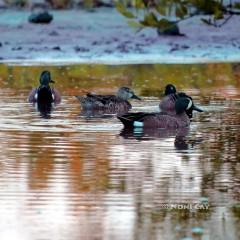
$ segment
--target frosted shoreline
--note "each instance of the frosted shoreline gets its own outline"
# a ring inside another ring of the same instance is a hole
[[[48,25],[36,25],[28,23],[27,19],[30,13],[26,11],[0,10],[0,30],[1,34],[0,45],[0,63],[12,65],[41,65],[102,64],[112,65],[135,64],[176,64],[209,63],[240,62],[240,31],[236,31],[240,18],[239,16],[235,16],[225,25],[221,28],[214,28],[203,24],[200,20],[200,16],[181,22],[179,30],[187,36],[181,37],[158,36],[155,30],[150,28],[142,30],[139,34],[135,30],[127,25],[127,19],[120,15],[116,10],[107,8],[98,8],[94,13],[81,10],[50,11],[54,16],[54,21]]]

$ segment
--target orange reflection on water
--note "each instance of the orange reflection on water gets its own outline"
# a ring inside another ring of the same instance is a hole
[[[140,131],[130,132],[122,130],[122,126],[115,117],[97,118],[83,117],[80,113],[79,103],[71,96],[77,92],[73,85],[78,85],[80,93],[83,89],[99,89],[94,81],[83,87],[84,83],[72,82],[63,92],[63,102],[53,110],[49,119],[44,119],[34,107],[25,102],[29,86],[22,83],[23,90],[16,90],[16,80],[8,82],[8,88],[3,87],[0,93],[0,169],[0,239],[22,240],[63,239],[73,240],[82,239],[181,239],[188,237],[194,239],[238,239],[239,233],[238,227],[239,219],[238,205],[239,201],[239,144],[240,136],[239,131],[240,119],[238,103],[240,92],[235,80],[225,77],[226,85],[218,87],[213,84],[209,90],[200,75],[197,87],[192,82],[186,90],[206,112],[199,114],[195,114],[190,129],[182,132],[177,131]],[[141,78],[139,84],[126,79],[120,84],[138,85],[137,91],[148,95],[143,102],[133,102],[133,111],[151,111],[158,106],[160,96],[153,97],[154,93],[160,92],[160,87],[153,88],[157,77],[153,77],[148,86],[141,86]],[[202,211],[195,211],[163,208],[162,203],[194,203],[204,201],[209,203],[210,209]],[[119,84],[114,77],[114,81],[100,88],[99,91],[108,93],[116,89]],[[192,232],[195,226],[201,228],[203,233],[197,235]],[[220,68],[208,67],[212,77],[215,70]],[[156,72],[166,68],[153,66]],[[224,69],[231,72],[232,68],[228,66]],[[134,71],[145,68],[136,66]],[[119,71],[126,71],[123,66]],[[62,88],[67,84],[63,81]]]

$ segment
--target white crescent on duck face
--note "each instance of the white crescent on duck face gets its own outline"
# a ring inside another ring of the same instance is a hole
[[[193,103],[191,99],[189,98],[188,97],[189,101],[188,105],[186,109],[188,110],[192,107]]]

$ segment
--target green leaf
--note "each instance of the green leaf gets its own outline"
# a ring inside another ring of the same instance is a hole
[[[224,14],[223,13],[220,9],[216,9],[214,12],[214,18],[215,20],[219,20],[224,18]]]
[[[149,13],[144,16],[144,20],[139,22],[141,23],[141,24],[145,26],[156,27],[158,26],[158,20],[154,13]]]
[[[136,18],[136,17],[132,12],[128,11],[125,7],[121,2],[117,2],[116,5],[116,9],[123,15],[128,18]]]
[[[159,14],[163,16],[166,16],[167,15],[166,11],[166,7],[161,5],[156,5],[156,9]]]
[[[158,21],[158,28],[165,29],[169,28],[175,24],[174,22],[173,24],[173,22],[166,19],[160,19],[162,20]]]
[[[181,6],[181,10],[185,16],[186,15],[188,14],[188,9],[183,3]]]
[[[185,17],[184,16],[183,12],[182,12],[180,7],[176,7],[175,12],[176,17],[181,18]]]
[[[145,7],[144,2],[141,0],[135,0],[134,3],[134,7],[137,9],[141,9]]]
[[[135,28],[143,28],[144,27],[141,23],[131,20],[129,20],[128,23],[129,26]]]
[[[237,9],[240,9],[240,3],[234,3],[234,6],[233,7]]]
[[[188,10],[186,6],[182,3],[180,5],[179,3],[177,7],[176,5],[175,12],[175,14],[177,17],[182,19],[183,18],[188,14]]]

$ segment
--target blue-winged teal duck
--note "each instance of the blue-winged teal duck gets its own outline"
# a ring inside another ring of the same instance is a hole
[[[32,90],[29,95],[28,100],[31,103],[35,103],[46,104],[53,103],[57,104],[60,103],[61,99],[61,96],[57,89],[51,88],[49,84],[55,82],[51,79],[51,75],[49,71],[44,71],[41,73],[40,80],[40,85],[39,87]]]
[[[126,87],[121,87],[118,91],[116,96],[114,95],[98,95],[90,93],[86,94],[86,96],[76,96],[80,102],[82,107],[82,109],[101,110],[107,110],[113,113],[114,112],[126,112],[132,108],[131,104],[127,101],[130,99],[136,99],[141,100],[130,88]]]
[[[177,93],[175,85],[169,84],[167,85],[166,85],[164,93],[165,96],[164,97],[161,101],[159,105],[161,112],[164,112],[170,115],[175,115],[175,102],[177,98]]]
[[[192,116],[193,109],[197,111],[202,112],[202,110],[196,107],[193,102],[191,98],[187,97],[180,97],[176,100],[175,105],[175,110],[176,114],[174,115],[169,115],[165,113],[160,112],[158,113],[146,113],[142,112],[132,113],[128,113],[121,116],[118,116],[118,119],[123,123],[124,127],[131,128],[135,127],[154,128],[175,128],[188,127],[190,124],[190,119]]]
[[[187,95],[183,92],[179,92],[177,93],[175,85],[169,84],[165,86],[165,96],[162,100],[159,105],[159,107],[162,113],[165,113],[169,115],[176,115],[175,104],[177,99],[181,98],[182,97],[190,98],[192,101],[192,97],[191,97]],[[189,113],[191,112],[187,110],[188,114],[189,117],[192,118],[192,113]],[[197,108],[196,106],[193,107]],[[199,108],[198,110],[200,110]]]

